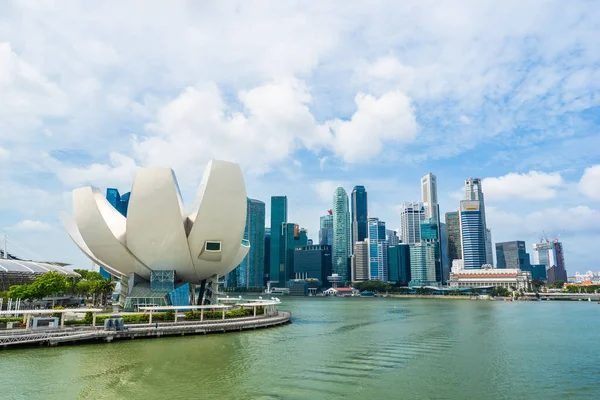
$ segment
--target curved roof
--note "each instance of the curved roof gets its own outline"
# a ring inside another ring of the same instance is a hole
[[[36,274],[42,274],[53,271],[65,276],[69,276],[76,277],[81,276],[77,273],[57,265],[42,262],[26,261],[20,260],[0,259],[0,274],[7,273]]]

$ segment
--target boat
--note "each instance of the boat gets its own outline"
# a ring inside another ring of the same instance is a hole
[[[374,297],[375,295],[375,293],[371,291],[364,291],[360,293],[360,296],[363,297]]]
[[[513,300],[509,298],[505,298],[504,301],[508,302],[512,302]]]

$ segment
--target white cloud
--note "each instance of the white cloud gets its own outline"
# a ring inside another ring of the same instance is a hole
[[[554,198],[558,191],[564,184],[563,180],[559,173],[546,173],[534,171],[528,173],[520,174],[512,173],[499,177],[485,178],[482,182],[482,188],[487,200],[495,201],[500,200],[522,199],[531,200],[546,200]]]
[[[48,231],[52,229],[51,225],[47,223],[37,220],[23,220],[14,225],[11,229],[22,231],[38,231],[36,232]]]
[[[411,142],[417,137],[417,124],[410,98],[400,91],[390,91],[378,98],[361,93],[357,95],[355,99],[357,110],[348,121],[336,120],[329,123],[334,134],[334,152],[348,162],[353,163],[370,161],[381,152],[384,144],[395,142]]]
[[[60,165],[57,168],[57,177],[66,185],[72,188],[80,186],[89,185],[104,187],[119,187],[124,188],[131,187],[136,170],[136,164],[133,159],[124,155],[113,152],[109,156],[110,160],[109,164],[94,164],[84,167],[67,167]]]
[[[0,139],[19,141],[23,139],[22,134],[28,130],[43,125],[41,117],[55,117],[63,115],[67,109],[67,103],[65,95],[58,85],[47,79],[38,69],[24,61],[14,52],[10,44],[0,42],[0,100]]]
[[[333,196],[336,189],[341,186],[342,187],[348,183],[341,181],[325,180],[321,180],[311,185],[313,189],[319,198],[320,200],[330,202],[328,203],[333,204]]]
[[[0,148],[0,160],[3,159],[8,159],[10,156],[10,152],[7,150],[1,147]]]
[[[578,186],[580,191],[585,195],[591,199],[600,200],[600,165],[596,165],[585,169],[584,173],[580,181]]]

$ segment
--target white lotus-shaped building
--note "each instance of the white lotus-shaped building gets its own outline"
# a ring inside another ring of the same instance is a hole
[[[62,213],[61,218],[71,238],[86,256],[116,277],[126,277],[134,273],[148,281],[151,271],[174,270],[179,280],[195,284],[207,279],[225,275],[236,267],[248,253],[250,246],[247,240],[243,240],[247,206],[245,185],[240,166],[234,163],[217,160],[212,160],[208,165],[201,182],[192,211],[186,215],[174,172],[169,168],[142,168],[138,170],[132,187],[126,218],[114,208],[98,189],[89,186],[73,190],[73,215]]]

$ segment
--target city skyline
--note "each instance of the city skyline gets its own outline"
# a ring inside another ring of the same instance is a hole
[[[369,214],[381,218],[389,228],[400,229],[399,204],[420,199],[420,179],[430,171],[437,176],[439,215],[457,208],[457,200],[464,199],[463,180],[479,176],[485,189],[486,223],[492,230],[492,242],[523,240],[530,246],[541,232],[562,232],[569,271],[597,269],[598,258],[586,243],[600,241],[600,160],[597,110],[600,96],[596,51],[599,28],[593,3],[570,1],[567,14],[558,3],[529,2],[521,11],[521,4],[468,2],[436,4],[417,2],[384,2],[375,8],[365,3],[342,8],[333,3],[270,7],[266,3],[238,6],[174,3],[167,19],[158,4],[148,3],[140,14],[127,2],[114,5],[12,2],[0,5],[0,63],[5,66],[0,73],[0,125],[0,227],[14,250],[25,258],[50,259],[89,269],[89,264],[71,244],[58,219],[58,211],[72,208],[67,193],[88,183],[104,190],[108,187],[127,193],[137,167],[171,167],[177,173],[182,197],[190,205],[205,163],[214,158],[240,163],[246,180],[248,196],[268,203],[270,195],[287,194],[290,220],[307,229],[315,240],[320,217],[331,207],[331,194],[338,185],[350,193],[355,185],[364,185],[369,193]],[[138,15],[136,24],[113,15]],[[110,29],[101,21],[111,21]]]

